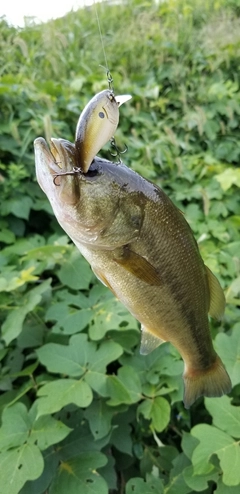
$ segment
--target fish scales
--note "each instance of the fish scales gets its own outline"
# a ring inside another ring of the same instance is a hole
[[[224,311],[224,297],[218,281],[214,280],[215,294],[211,293],[209,279],[213,276],[204,264],[197,245],[190,228],[183,215],[162,190],[127,167],[123,164],[116,164],[96,157],[87,172],[64,176],[60,173],[73,168],[74,146],[61,139],[52,141],[52,157],[44,140],[40,138],[35,141],[36,165],[38,181],[51,202],[55,214],[60,224],[90,264],[94,272],[103,283],[110,288],[129,310],[142,324],[142,353],[147,353],[159,345],[162,341],[170,341],[179,351],[185,362],[184,380],[185,386],[184,402],[187,408],[200,396],[219,396],[231,390],[231,381],[220,359],[213,348],[208,321],[208,313],[211,308],[211,297],[215,300],[216,306],[211,315],[217,315]],[[52,180],[56,173],[56,161],[61,163],[57,184]]]

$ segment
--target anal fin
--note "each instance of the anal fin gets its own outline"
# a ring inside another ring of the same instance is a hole
[[[145,355],[149,354],[151,352],[155,349],[160,345],[165,342],[165,341],[151,333],[144,325],[141,325],[141,329],[142,333],[141,340],[140,354]]]

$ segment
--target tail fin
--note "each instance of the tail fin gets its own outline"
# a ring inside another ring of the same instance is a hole
[[[197,371],[191,369],[187,369],[183,375],[184,381],[184,406],[188,409],[200,396],[213,397],[219,397],[230,392],[232,388],[231,381],[227,372],[219,356],[216,354],[216,359],[212,366],[205,370]]]

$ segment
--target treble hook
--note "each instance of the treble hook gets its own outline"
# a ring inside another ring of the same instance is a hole
[[[53,175],[54,179],[53,177],[53,182],[55,186],[59,186],[61,185],[56,183],[56,179],[60,176],[75,175],[79,173],[82,173],[81,169],[78,167],[73,167],[72,171],[62,172],[57,173],[59,174],[55,174]]]
[[[128,148],[126,144],[125,143],[125,148],[124,150],[120,150],[117,145],[114,137],[112,137],[110,141],[110,143],[112,147],[116,152],[117,153],[111,153],[111,156],[116,157],[118,157],[118,159],[117,163],[122,163],[121,156],[121,155],[126,153],[128,150]]]

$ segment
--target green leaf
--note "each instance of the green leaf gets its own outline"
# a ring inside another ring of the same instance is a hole
[[[215,454],[218,456],[223,473],[223,481],[226,485],[233,486],[240,484],[240,454],[239,441],[235,441],[229,435],[213,426],[201,424],[194,427],[191,432],[193,436],[199,439],[200,443],[193,452],[192,459],[194,470],[194,474],[197,475],[209,474],[214,468],[214,467],[210,460],[212,455]]]
[[[29,430],[31,426],[31,422],[28,415],[25,405],[21,403],[17,403],[11,407],[5,408],[2,415],[2,425],[0,429],[0,450],[8,449],[13,447],[22,445],[27,439],[29,434]]]
[[[240,170],[237,168],[231,168],[229,167],[222,173],[215,176],[216,180],[220,183],[221,186],[224,191],[228,190],[233,185],[240,187]]]
[[[190,489],[194,492],[200,492],[208,488],[208,483],[209,481],[213,481],[217,483],[219,476],[219,471],[215,469],[211,472],[207,474],[208,473],[204,473],[201,475],[197,475],[195,474],[193,466],[188,466],[183,472],[183,477],[185,482],[189,488]]]
[[[85,416],[89,422],[90,429],[93,435],[96,440],[106,436],[110,432],[111,428],[111,420],[114,414],[116,413],[115,410],[106,405],[106,403],[102,400],[94,400],[91,404],[87,409],[85,413]]]
[[[58,453],[54,449],[47,450],[43,453],[44,463],[44,469],[41,475],[36,480],[30,481],[30,480],[25,483],[19,494],[43,494],[47,493],[47,490],[54,476],[56,471],[59,464],[59,460]]]
[[[9,209],[13,214],[14,215],[19,218],[28,219],[29,217],[30,210],[32,206],[32,199],[27,196],[23,196],[19,199],[14,199],[10,201],[8,207]]]
[[[223,333],[218,334],[215,339],[215,348],[217,352],[222,359],[226,367],[231,379],[233,386],[240,383],[240,336],[239,325],[232,332],[231,336]]]
[[[107,396],[106,382],[107,378],[105,374],[107,365],[118,358],[123,352],[121,346],[114,342],[110,341],[103,342],[99,347],[93,342],[89,342],[86,334],[79,334],[71,337],[69,346],[67,346],[51,343],[45,345],[36,351],[41,363],[46,366],[49,371],[68,375],[72,377],[79,377],[85,373],[84,380],[96,391],[105,396]]]
[[[73,379],[64,379],[60,380],[56,380],[45,385],[37,392],[40,397],[37,401],[38,412],[38,416],[54,413],[58,411],[65,406],[69,404],[73,403],[80,407],[85,407],[89,406],[91,402],[93,397],[91,389],[87,383],[82,380],[77,381]]]
[[[183,434],[181,446],[182,446],[182,450],[183,450],[187,458],[188,458],[191,460],[194,450],[199,443],[198,440],[189,433],[185,431],[184,430]]]
[[[54,327],[54,331],[59,330],[65,334],[74,334],[83,330],[91,321],[93,317],[93,312],[90,308],[82,309],[75,309],[61,302],[62,303],[57,303],[50,307],[45,316],[45,321],[50,321],[54,320],[58,322]]]
[[[226,432],[230,435],[236,438],[240,438],[240,408],[236,406],[231,405],[231,400],[226,396],[217,399],[209,398],[205,398],[205,405],[207,409],[213,418],[213,424],[220,429],[224,430]]]
[[[161,479],[155,477],[151,475],[147,475],[146,483],[143,479],[139,478],[133,478],[128,481],[126,485],[126,494],[132,494],[133,492],[139,494],[163,494],[164,490],[164,487]]]
[[[68,461],[69,459],[77,457],[80,454],[87,452],[97,451],[101,451],[105,446],[109,444],[110,438],[111,433],[99,440],[95,440],[90,430],[88,421],[84,417],[84,411],[80,408],[72,410],[72,407],[67,407],[59,412],[58,416],[62,422],[63,422],[69,427],[73,429],[71,433],[61,442],[61,447],[58,451],[58,457],[62,461]]]
[[[138,407],[138,413],[141,413],[146,419],[150,420],[153,427],[157,432],[161,432],[165,429],[168,424],[170,420],[171,409],[168,401],[164,398],[160,397],[156,397],[151,400],[149,399],[144,400]]]
[[[107,464],[99,469],[99,472],[103,477],[107,483],[109,490],[109,492],[116,490],[117,490],[117,476],[116,467],[115,463],[116,463],[114,458],[110,452],[107,456],[107,460],[108,460]],[[106,450],[105,453],[106,455]]]
[[[43,458],[38,447],[33,444],[26,443],[16,448],[5,451],[0,451],[0,469],[1,473],[0,480],[0,492],[5,492],[9,494],[18,494],[21,488],[22,488],[26,481],[38,478],[42,473],[44,466]]]
[[[63,440],[72,430],[60,421],[55,419],[49,415],[45,415],[47,416],[40,417],[34,422],[31,431],[30,442],[36,443],[41,450],[46,450],[50,445],[55,444]]]
[[[184,479],[184,473],[186,469],[190,462],[185,455],[181,453],[172,461],[173,467],[170,472],[169,479],[169,483],[165,487],[164,494],[187,494],[191,492],[191,488],[187,485]]]
[[[38,286],[27,292],[23,297],[21,301],[21,306],[11,311],[5,320],[2,326],[2,336],[7,345],[13,340],[21,333],[22,329],[23,323],[27,314],[32,311],[41,300],[43,294],[49,289],[51,284],[51,280],[46,280]]]
[[[113,431],[111,435],[111,444],[119,451],[130,456],[133,456],[133,444],[131,434],[131,427],[127,421],[126,420],[126,415],[125,413],[123,417],[120,415],[114,422],[114,427]]]
[[[99,340],[103,338],[108,331],[115,329],[119,331],[124,323],[123,329],[124,331],[128,329],[138,329],[138,324],[136,320],[126,309],[119,300],[111,296],[109,299],[109,294],[106,294],[107,299],[99,302],[94,307],[94,320],[92,324],[89,329],[89,335],[92,340]]]
[[[132,367],[128,366],[124,366],[118,370],[118,376],[108,376],[108,389],[110,397],[107,403],[111,406],[115,406],[123,403],[130,404],[135,403],[142,399],[142,393],[141,382],[138,375]]]
[[[62,265],[59,271],[56,273],[62,283],[67,286],[73,289],[88,289],[91,280],[93,276],[92,272],[89,265],[85,259],[81,255],[78,251],[74,249],[70,257],[68,257]]]
[[[106,456],[98,452],[86,452],[86,453],[66,462],[61,462],[57,475],[50,487],[49,494],[63,494],[70,493],[74,494],[78,493],[87,494],[108,494],[108,487],[105,481],[96,470],[106,464],[107,460]]]
[[[223,483],[221,477],[218,481],[216,489],[214,492],[214,494],[239,494],[239,486],[227,486]]]

